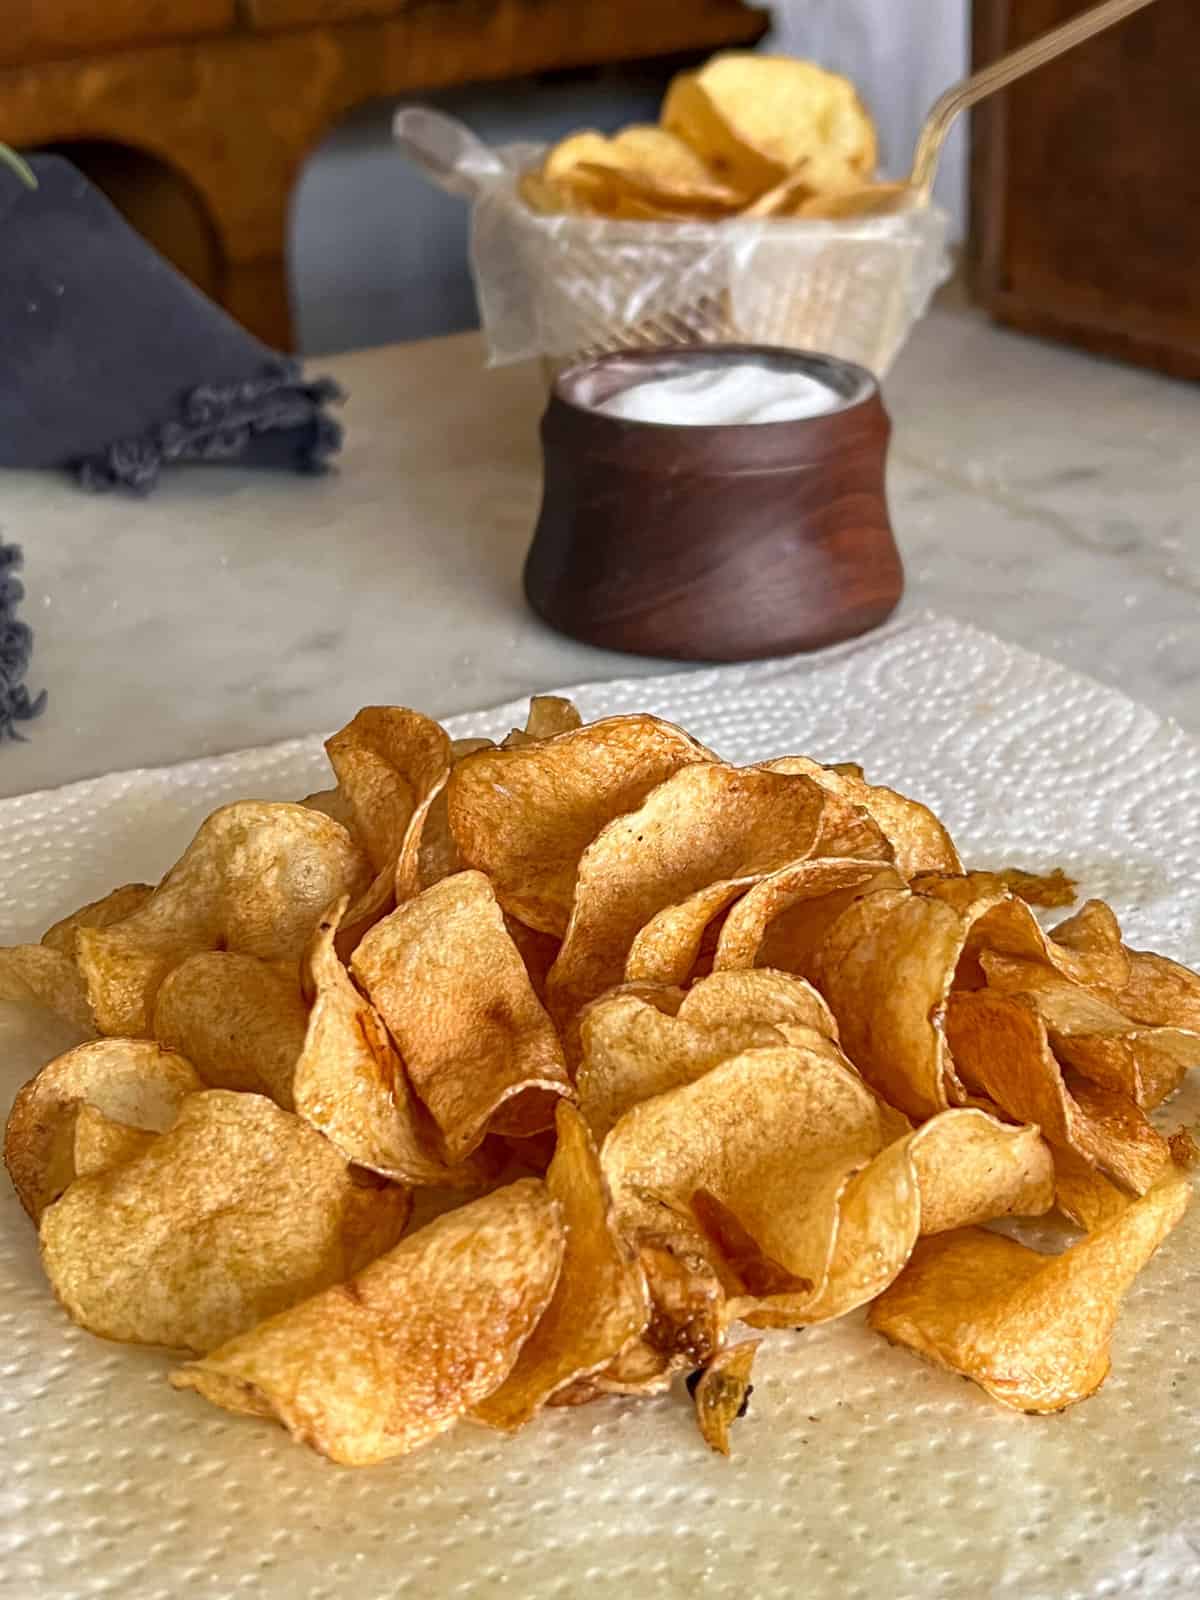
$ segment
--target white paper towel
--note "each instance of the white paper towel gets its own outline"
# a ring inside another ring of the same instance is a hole
[[[166,1386],[167,1356],[102,1343],[66,1324],[38,1269],[35,1234],[9,1192],[0,1195],[0,1595],[5,1600],[168,1600],[255,1596],[270,1600],[528,1597],[803,1597],[813,1600],[952,1600],[980,1596],[1062,1600],[1200,1595],[1200,1206],[1177,1230],[1130,1297],[1115,1340],[1115,1374],[1096,1398],[1057,1417],[1030,1419],[1002,1411],[972,1386],[889,1347],[855,1317],[801,1334],[772,1334],[759,1359],[751,1412],[735,1431],[732,1461],[707,1452],[681,1395],[550,1412],[513,1441],[464,1425],[406,1461],[359,1472],[329,1466],[268,1424],[232,1418]],[[973,865],[1062,866],[1117,907],[1131,942],[1200,962],[1200,750],[1178,730],[1109,690],[950,621],[921,620],[819,658],[583,687],[576,696],[586,717],[646,708],[676,720],[732,760],[796,752],[864,762],[870,775],[931,802]],[[134,772],[0,803],[0,944],[36,937],[53,918],[120,881],[160,875],[212,807],[237,796],[297,797],[327,781],[317,737],[159,771]],[[52,1046],[0,1010],[0,1110]],[[517,704],[452,722],[452,732],[500,734],[523,716]],[[1195,1086],[1168,1109],[1172,1124],[1200,1110]]]

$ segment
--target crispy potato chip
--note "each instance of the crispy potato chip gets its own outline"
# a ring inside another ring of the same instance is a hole
[[[1139,1023],[1200,1031],[1200,975],[1162,956],[1146,951],[1137,951],[1126,948],[1124,952],[1129,966],[1128,972],[1111,994],[1105,996],[1123,1013]]]
[[[1051,908],[1069,906],[1077,898],[1077,884],[1061,867],[1044,874],[1037,874],[1017,868],[1008,868],[1000,871],[998,875],[1013,894],[1030,905]]]
[[[668,1233],[641,1230],[635,1233],[639,1264],[649,1292],[650,1318],[638,1349],[628,1351],[619,1376],[612,1366],[603,1374],[608,1392],[653,1392],[658,1380],[672,1372],[707,1362],[724,1342],[726,1296],[721,1279],[699,1233],[679,1216],[674,1216]]]
[[[154,998],[165,976],[189,956],[203,950],[222,949],[270,960],[298,959],[325,909],[343,893],[354,896],[367,886],[370,866],[345,829],[325,815],[297,804],[244,801],[220,808],[202,824],[191,845],[148,900],[127,918],[104,928],[78,928],[77,955],[100,1032],[139,1038],[150,1035]]]
[[[77,1102],[74,1126],[73,1149],[74,1176],[78,1178],[88,1177],[109,1170],[142,1154],[158,1136],[154,1130],[136,1127],[109,1118],[97,1107],[85,1101]]]
[[[581,855],[602,828],[616,817],[640,806],[648,793],[682,766],[716,759],[682,730],[649,715],[613,717],[519,749],[484,751],[456,766],[446,791],[451,828],[464,862],[487,873],[503,908],[532,928],[562,938],[569,920]]]
[[[549,695],[536,695],[531,698],[525,729],[512,729],[500,745],[506,749],[527,745],[582,727],[582,718],[574,703],[565,697]]]
[[[827,1044],[825,1050],[784,1047],[748,1050],[716,1066],[695,1081],[635,1105],[620,1118],[603,1143],[601,1157],[623,1227],[635,1236],[661,1230],[666,1207],[687,1218],[695,1191],[705,1189],[728,1209],[771,1259],[789,1273],[820,1288],[825,1284],[837,1235],[840,1202],[847,1183],[904,1125],[882,1105],[851,1069]]]
[[[752,885],[760,881],[755,876],[718,881],[699,889],[682,902],[668,906],[651,918],[637,934],[626,958],[624,975],[626,982],[657,982],[673,985],[684,985],[696,965],[705,933],[713,919],[732,905]]]
[[[839,220],[887,215],[920,205],[919,195],[908,184],[900,182],[880,182],[853,187],[853,167],[845,167],[851,178],[849,185],[828,180],[822,191],[803,201],[793,214],[802,219]]]
[[[695,1385],[690,1382],[698,1425],[705,1442],[716,1452],[726,1456],[730,1454],[729,1437],[732,1424],[746,1415],[754,1386],[750,1380],[754,1360],[762,1340],[749,1340],[724,1348],[698,1373]]]
[[[56,1294],[74,1321],[105,1338],[205,1352],[358,1269],[400,1237],[412,1203],[406,1190],[391,1186],[368,1188],[357,1183],[343,1158],[315,1131],[262,1096],[207,1089],[184,1099],[175,1122],[138,1157],[92,1177],[78,1179],[42,1215],[39,1232],[43,1263]]]
[[[338,789],[351,816],[350,833],[361,842],[375,872],[371,883],[351,905],[341,927],[342,952],[348,955],[364,932],[392,908],[419,891],[421,838],[429,810],[448,779],[452,760],[450,739],[440,725],[419,713],[402,707],[378,706],[363,708],[346,727],[326,741],[326,751],[338,780]]]
[[[99,899],[88,904],[52,925],[42,937],[41,943],[70,957],[74,956],[76,930],[81,927],[105,927],[130,915],[149,899],[153,892],[153,885],[132,883],[117,888]]]
[[[548,1016],[537,999],[520,955],[506,931],[494,891],[482,873],[468,870],[438,883],[373,927],[353,954],[353,968],[397,1043],[414,1089],[431,1113],[455,1162],[475,1149],[488,1131],[527,1135],[553,1124],[556,1097],[571,1093],[561,1046]]]
[[[759,880],[732,907],[719,933],[714,962],[714,971],[745,969],[759,965],[802,974],[809,968],[829,926],[853,900],[875,888],[904,888],[903,880],[894,869],[879,862],[840,858],[820,858],[791,864]]]
[[[614,991],[587,1007],[581,1017],[582,1058],[576,1084],[582,1113],[596,1139],[602,1141],[624,1112],[643,1100],[696,1080],[721,1062],[747,1049],[784,1044],[784,1036],[768,1023],[749,1020],[693,1024],[664,1013],[651,1003],[627,992]]]
[[[17,1093],[7,1122],[4,1156],[11,1180],[27,1212],[36,1222],[75,1178],[74,1151],[77,1111],[81,1105],[93,1106],[115,1122],[160,1133],[172,1125],[186,1096],[204,1087],[189,1061],[152,1041],[98,1040],[78,1046],[48,1063]]]
[[[750,970],[714,973],[698,981],[685,996],[678,1010],[678,1017],[687,1023],[711,1026],[735,1023],[738,1019],[811,1029],[836,1042],[838,1038],[837,1024],[824,999],[811,984],[792,975],[763,968]]]
[[[1134,1202],[1129,1195],[1117,1187],[1080,1156],[1061,1146],[1054,1150],[1055,1182],[1055,1203],[1061,1213],[1086,1231],[1091,1232],[1116,1218]]]
[[[1188,1070],[1200,1064],[1200,1031],[1137,1024],[1090,991],[1061,977],[1050,967],[984,952],[980,958],[990,988],[1001,993],[1029,993],[1046,1026],[1050,1042],[1057,1059],[1100,1086],[1125,1095],[1146,1110],[1157,1106],[1178,1088]]]
[[[948,832],[928,807],[885,786],[869,784],[847,764],[825,767],[807,757],[793,756],[764,763],[766,770],[805,775],[845,801],[861,807],[872,817],[891,847],[894,868],[906,879],[920,873],[960,874],[964,869]],[[839,853],[828,849],[822,853],[831,855]],[[841,852],[848,855],[864,852]]]
[[[894,1105],[917,1119],[932,1116],[959,1096],[941,1023],[959,959],[973,925],[1004,896],[998,881],[982,874],[939,882],[956,886],[958,904],[930,894],[888,889],[868,893],[852,902],[828,931],[815,961],[815,978],[837,1020],[843,1049],[865,1078]]]
[[[1007,894],[986,915],[979,918],[970,931],[960,965],[959,986],[977,986],[983,979],[972,976],[971,968],[979,965],[984,952],[1048,965],[1064,977],[1086,986],[1117,987],[1127,979],[1130,968],[1129,958],[1121,942],[1119,926],[1110,908],[1101,901],[1089,900],[1077,914],[1046,934],[1025,902]],[[933,881],[915,880],[913,887],[924,893],[944,896],[956,892],[956,883],[1003,884],[998,874],[973,873],[963,880],[944,879]]]
[[[463,869],[464,865],[450,831],[446,786],[443,786],[433,798],[422,828],[418,856],[419,885],[424,888]],[[451,770],[467,757],[480,750],[495,748],[493,740],[485,738],[463,738],[451,742],[450,753]]]
[[[299,803],[309,809],[316,810],[342,825],[360,847],[364,842],[357,838],[353,813],[349,801],[337,787],[315,792],[304,797]]]
[[[719,212],[736,210],[744,199],[738,191],[723,183],[687,143],[661,126],[637,125],[625,128],[611,138],[592,130],[573,134],[552,148],[544,160],[541,175],[546,183],[574,189],[580,179],[609,186],[616,194],[627,193],[671,209]]]
[[[352,1279],[278,1315],[208,1356],[171,1374],[174,1387],[191,1388],[225,1409],[277,1419],[295,1438],[343,1465],[367,1465],[404,1454],[443,1432],[503,1383],[554,1293],[564,1253],[564,1232],[558,1206],[539,1179],[524,1179],[432,1221]]]
[[[1064,1071],[1055,1058],[1035,998],[1025,994],[1004,995],[988,990],[954,993],[946,1010],[945,1031],[959,1076],[972,1089],[987,1096],[1011,1116],[1027,1122],[1036,1122],[1052,1144],[1069,1148],[1129,1190],[1142,1194],[1161,1176],[1170,1159],[1166,1142],[1132,1100]]]
[[[205,951],[187,958],[165,978],[155,997],[152,1024],[154,1038],[190,1059],[206,1086],[265,1094],[287,1110],[293,1109],[293,1078],[310,1017],[296,974],[252,956],[225,951]]]
[[[739,1274],[750,1298],[731,1300],[729,1312],[759,1326],[784,1327],[818,1322],[841,1316],[874,1298],[893,1281],[906,1264],[921,1234],[938,1233],[1002,1216],[1043,1214],[1054,1203],[1054,1170],[1051,1152],[1036,1127],[1013,1127],[973,1108],[948,1110],[886,1146],[851,1177],[842,1194],[835,1223],[832,1252],[823,1284],[790,1287],[772,1281],[762,1270],[768,1258],[755,1259],[743,1240]]]
[[[357,990],[336,951],[334,940],[347,903],[344,897],[319,926],[303,964],[314,999],[295,1064],[293,1088],[296,1113],[326,1136],[348,1161],[408,1186],[479,1187],[485,1181],[482,1169],[475,1163],[450,1164],[439,1152],[436,1128],[413,1094],[391,1038],[370,1002]]]
[[[72,957],[55,948],[41,944],[0,947],[0,1001],[47,1010],[62,1018],[86,1035],[93,1036],[97,1032],[85,983]]]
[[[971,1228],[921,1242],[908,1268],[870,1309],[868,1323],[894,1343],[904,1345],[929,1360],[971,1378],[1000,1403],[1017,1410],[1041,1413],[1057,1411],[1094,1393],[1110,1371],[1110,1339],[1122,1299],[1139,1272],[1186,1210],[1191,1195],[1186,1180],[1174,1175],[1058,1257],[1045,1257],[1001,1235]]]
[[[580,858],[575,899],[563,946],[548,979],[547,995],[551,1013],[564,1022],[585,1003],[621,980],[627,956],[640,930],[659,912],[719,880],[763,876],[812,853],[829,828],[832,815],[845,830],[855,832],[863,813],[838,801],[806,777],[773,773],[761,768],[737,768],[714,762],[685,767],[657,787],[638,809],[609,822]],[[869,849],[865,831],[858,839]]]
[[[576,1380],[602,1370],[642,1333],[650,1316],[646,1282],[633,1253],[616,1228],[610,1198],[587,1126],[573,1106],[561,1102],[556,1113],[557,1146],[546,1175],[547,1190],[560,1205],[567,1239],[562,1268],[554,1295],[503,1384],[475,1408],[472,1415],[492,1426],[512,1432],[527,1422],[552,1394]]]

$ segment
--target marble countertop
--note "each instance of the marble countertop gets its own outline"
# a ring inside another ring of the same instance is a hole
[[[545,395],[533,369],[484,370],[476,335],[358,353],[320,363],[348,388],[347,444],[338,473],[313,481],[233,469],[178,469],[149,500],[89,496],[54,475],[0,473],[0,536],[25,545],[26,615],[38,635],[30,688],[48,687],[51,705],[26,744],[0,748],[0,797],[128,767],[166,763],[340,725],[364,702],[407,702],[439,716],[580,679],[663,671],[663,664],[577,646],[555,635],[524,608],[519,575],[539,496],[536,424]],[[1196,455],[1200,402],[1195,388],[994,329],[976,312],[940,305],[917,330],[884,389],[896,426],[890,472],[890,507],[909,576],[904,610],[936,608],[1107,681],[1200,734],[1200,465]]]

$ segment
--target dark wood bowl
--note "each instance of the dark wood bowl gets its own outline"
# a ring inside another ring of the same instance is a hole
[[[574,366],[557,377],[541,426],[544,464],[543,500],[523,577],[530,606],[557,631],[598,646],[650,656],[695,660],[743,660],[817,648],[867,631],[891,615],[903,592],[903,570],[886,511],[885,470],[890,423],[873,376],[861,367],[826,356],[762,347],[726,345],[612,353]],[[842,397],[836,410],[803,420],[749,424],[682,426],[636,422],[606,415],[593,408],[618,390],[654,374],[674,374],[701,359],[741,360],[748,355],[823,381]]]

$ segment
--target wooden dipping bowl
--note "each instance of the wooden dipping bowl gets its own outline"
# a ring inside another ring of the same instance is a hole
[[[523,577],[530,606],[556,630],[596,646],[657,657],[718,661],[743,660],[817,648],[866,632],[891,615],[903,592],[903,572],[885,504],[885,467],[890,425],[874,376],[855,364],[815,354],[740,344],[609,353],[569,368],[557,377],[541,425],[544,465],[543,501]],[[741,361],[748,357],[822,381],[842,397],[835,409],[813,418],[752,424],[668,425],[609,417],[593,408],[619,390],[654,376],[676,376],[697,362]]]

